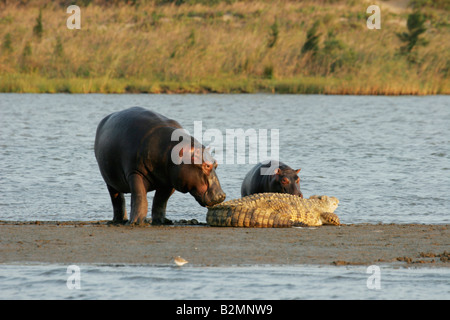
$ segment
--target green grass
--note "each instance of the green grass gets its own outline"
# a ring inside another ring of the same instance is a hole
[[[414,87],[407,81],[391,86],[389,82],[381,83],[376,87],[372,82],[369,86],[357,79],[341,79],[318,77],[309,77],[290,79],[243,79],[217,80],[217,79],[180,82],[176,81],[149,81],[140,79],[86,78],[49,79],[38,75],[9,74],[0,76],[0,92],[25,93],[150,93],[154,94],[161,93],[254,93],[258,92],[292,94],[336,94],[369,95],[405,95],[448,94],[447,87],[430,84],[426,82],[419,83]]]

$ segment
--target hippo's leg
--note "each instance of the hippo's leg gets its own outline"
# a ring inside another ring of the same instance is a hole
[[[111,199],[111,203],[112,201],[114,215],[113,216],[113,222],[118,223],[122,223],[126,221],[127,219],[127,214],[125,205],[125,201],[124,194],[118,191],[112,187],[108,185],[107,186]]]
[[[129,181],[131,193],[131,208],[130,219],[129,224],[139,224],[143,222],[147,215],[148,208],[147,195],[147,190],[146,190],[143,177],[137,174],[134,174],[129,176]]]
[[[166,188],[168,189],[157,189],[153,200],[152,209],[152,224],[155,225],[159,225],[166,224],[165,213],[166,215],[166,208],[168,200],[175,190],[176,189],[170,188]]]

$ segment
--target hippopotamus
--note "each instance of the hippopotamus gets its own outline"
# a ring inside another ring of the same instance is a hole
[[[128,109],[110,114],[99,123],[96,133],[95,144],[95,154],[101,174],[106,184],[111,198],[113,209],[113,222],[121,223],[138,224],[142,223],[147,215],[148,208],[147,193],[156,189],[152,206],[152,225],[168,223],[165,217],[168,199],[176,190],[183,193],[190,193],[201,206],[210,206],[222,202],[226,197],[216,174],[217,163],[206,148],[186,132],[179,123],[162,115],[140,107],[133,107]],[[124,193],[131,193],[131,213],[128,222],[125,206]]]
[[[247,174],[244,179],[241,188],[241,196],[244,197],[252,194],[269,192],[274,193],[285,193],[298,196],[303,198],[302,192],[300,190],[300,179],[298,175],[301,169],[295,170],[282,162],[278,161],[271,160],[259,163],[252,168]],[[263,172],[272,169],[273,167],[273,170],[269,172]]]

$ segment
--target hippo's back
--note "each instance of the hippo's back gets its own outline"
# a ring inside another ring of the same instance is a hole
[[[182,128],[179,123],[155,112],[139,107],[133,107],[125,110],[113,113],[105,117],[99,124],[97,128],[95,142],[95,155],[102,175],[106,183],[119,189],[126,189],[128,186],[127,179],[127,175],[138,168],[140,164],[142,151],[144,140],[152,135],[156,130],[166,127]]]
[[[241,186],[241,198],[253,194],[257,193],[270,192],[276,192],[270,189],[269,181],[273,175],[274,170],[270,170],[270,168],[278,168],[283,169],[289,167],[280,161],[272,160],[266,160],[255,165],[246,175]]]
[[[110,139],[111,137],[120,138],[124,137],[129,139],[134,137],[138,138],[149,133],[150,130],[156,127],[165,126],[169,126],[178,128],[182,128],[179,123],[160,114],[140,107],[133,107],[113,113],[105,117],[98,125],[96,136],[96,148],[98,143],[103,143],[103,139]]]
[[[259,175],[260,173],[261,163],[259,163],[250,170],[249,171],[246,175],[242,183],[241,188],[241,196],[244,197],[254,193],[254,186],[258,184],[260,179]]]

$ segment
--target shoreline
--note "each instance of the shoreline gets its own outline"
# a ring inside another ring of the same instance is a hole
[[[408,83],[399,81],[395,82],[380,82],[366,83],[357,77],[350,79],[344,79],[333,77],[314,76],[290,78],[267,79],[259,78],[250,78],[246,79],[240,78],[206,79],[195,81],[149,81],[145,79],[91,78],[49,78],[26,74],[17,74],[11,75],[7,74],[0,76],[0,93],[30,93],[53,94],[57,93],[80,94],[215,94],[256,94],[260,93],[279,94],[312,94],[335,95],[349,95],[410,96],[447,95],[450,93],[446,80],[440,81],[432,85],[420,82]]]
[[[283,265],[388,265],[404,267],[450,267],[450,224],[350,224],[338,226],[323,226],[315,228],[247,228],[211,227],[203,223],[199,224],[178,223],[168,226],[132,226],[114,225],[105,220],[95,221],[0,221],[0,264],[44,263],[81,264],[111,263],[126,264],[173,264],[173,257],[181,256],[194,266]]]

